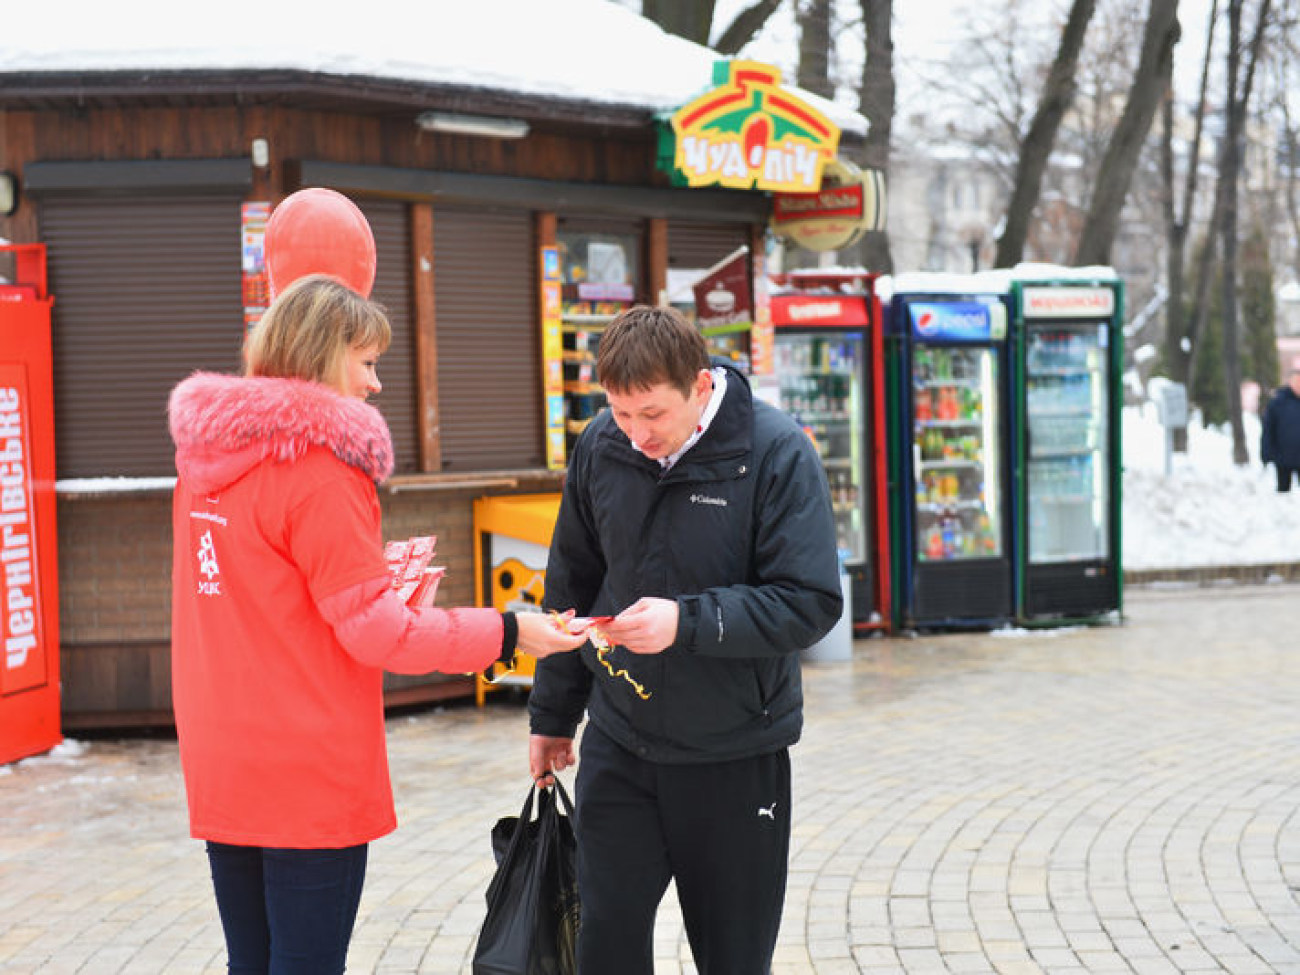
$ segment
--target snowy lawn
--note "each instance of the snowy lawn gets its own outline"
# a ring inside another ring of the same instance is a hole
[[[1260,425],[1257,415],[1246,412],[1244,424],[1251,463],[1241,468],[1232,463],[1231,435],[1227,427],[1206,429],[1194,415],[1190,424],[1188,453],[1174,454],[1171,474],[1165,475],[1164,433],[1154,404],[1123,409],[1123,457],[1122,561],[1125,569],[1139,569],[1252,564],[1300,561],[1300,490],[1278,495],[1273,467],[1263,468],[1258,462]]]

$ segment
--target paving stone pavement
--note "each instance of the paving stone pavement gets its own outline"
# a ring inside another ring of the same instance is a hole
[[[1300,640],[1300,586],[1287,585],[1209,589],[1151,588],[1128,592],[1123,624],[1053,630],[939,635],[856,641],[853,660],[805,667],[807,729],[793,756],[796,803],[789,893],[773,974],[1094,973],[1300,973]],[[222,943],[201,846],[187,837],[174,740],[86,740],[84,750],[0,767],[0,971],[7,973],[224,973]],[[401,824],[397,833],[374,844],[348,969],[356,973],[466,973],[492,867],[487,831],[496,817],[517,812],[526,791],[526,719],[518,698],[391,718],[390,747]],[[656,932],[657,973],[694,973],[671,892]]]

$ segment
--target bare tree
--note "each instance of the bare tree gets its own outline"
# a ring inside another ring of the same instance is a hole
[[[834,89],[830,68],[831,60],[831,0],[802,0],[797,6],[797,19],[799,30],[799,53],[797,73],[797,83],[800,88],[828,98],[833,97]]]
[[[1107,264],[1125,199],[1155,113],[1167,88],[1172,69],[1173,50],[1181,32],[1176,17],[1178,0],[1151,0],[1138,67],[1124,110],[1104,157],[1097,178],[1089,212],[1075,253],[1075,263],[1080,265]]]
[[[1217,229],[1223,225],[1228,204],[1227,198],[1228,188],[1224,175],[1228,168],[1225,156],[1232,144],[1225,136],[1220,146],[1217,164],[1218,174],[1212,212],[1209,223],[1210,231],[1205,246],[1200,249],[1195,276],[1197,283],[1196,295],[1193,302],[1193,316],[1188,328],[1189,361],[1187,366],[1189,382],[1196,378],[1201,346],[1200,338],[1205,332],[1210,309],[1209,290],[1214,277],[1213,270],[1216,257]],[[1262,0],[1254,34],[1250,44],[1244,81],[1239,94],[1234,85],[1225,92],[1225,115],[1228,108],[1240,100],[1242,118],[1250,99],[1257,65],[1261,54],[1268,18],[1269,0]],[[1229,394],[1239,406],[1240,396],[1238,390]],[[1236,224],[1234,219],[1233,230],[1235,235]]]
[[[667,32],[707,46],[712,28],[715,0],[642,0],[642,15],[655,23]]]
[[[759,0],[740,11],[714,44],[714,49],[725,55],[734,55],[739,53],[762,29],[775,11],[780,7],[783,0]]]
[[[1271,59],[1274,76],[1273,108],[1280,128],[1281,175],[1282,183],[1281,189],[1282,205],[1286,215],[1288,246],[1285,251],[1289,258],[1293,274],[1300,279],[1300,120],[1295,117],[1291,102],[1291,93],[1300,89],[1300,80],[1297,76],[1297,67],[1300,63],[1300,12],[1296,9],[1300,4],[1293,3],[1290,10],[1278,11],[1280,43],[1276,58]]]
[[[896,88],[893,65],[892,13],[894,0],[860,0],[862,15],[866,36],[866,56],[862,74],[858,109],[871,123],[862,154],[862,164],[885,174],[887,185],[892,144],[892,129],[896,103]],[[893,273],[893,263],[887,230],[867,232],[856,247],[857,259],[864,267],[884,273]]]
[[[641,14],[668,32],[707,47],[712,32],[716,0],[642,0]],[[735,55],[759,33],[784,0],[757,0],[740,11],[720,36],[714,47],[720,54]]]
[[[1223,251],[1223,348],[1230,421],[1233,440],[1233,461],[1242,466],[1249,460],[1243,425],[1241,401],[1241,366],[1238,342],[1237,267],[1238,237],[1238,185],[1245,120],[1255,59],[1253,54],[1241,97],[1237,98],[1238,84],[1241,73],[1241,23],[1244,0],[1229,0],[1227,9],[1229,35],[1227,89],[1227,122],[1220,180],[1225,187],[1221,232]],[[1268,13],[1269,0],[1260,0],[1257,38],[1261,37]]]
[[[1031,215],[1040,195],[1043,177],[1059,127],[1074,97],[1076,69],[1089,22],[1096,8],[1096,0],[1073,0],[1060,43],[1035,114],[1021,143],[1003,230],[998,242],[995,262],[998,267],[1010,267],[1021,260],[1029,231]]]
[[[1283,148],[1285,163],[1284,182],[1284,195],[1286,210],[1289,219],[1293,244],[1292,254],[1293,270],[1300,278],[1300,193],[1297,189],[1297,184],[1300,180],[1300,133],[1286,103],[1286,98],[1282,96],[1279,100],[1283,121]]]
[[[1166,305],[1166,322],[1164,362],[1167,375],[1175,381],[1186,384],[1190,380],[1188,338],[1185,311],[1185,268],[1187,238],[1192,223],[1200,170],[1200,147],[1203,135],[1213,41],[1218,15],[1218,0],[1212,0],[1206,32],[1206,41],[1194,118],[1193,134],[1187,149],[1187,167],[1184,177],[1181,208],[1177,206],[1174,169],[1174,94],[1171,86],[1167,91],[1163,108],[1162,156],[1161,163],[1164,187],[1165,224],[1167,240],[1166,267],[1168,297]],[[1174,445],[1180,449],[1185,449],[1185,438]]]

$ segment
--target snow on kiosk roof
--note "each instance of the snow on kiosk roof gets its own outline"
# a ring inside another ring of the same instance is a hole
[[[601,105],[648,114],[676,108],[709,87],[716,52],[665,32],[651,22],[608,0],[437,0],[416,6],[393,0],[344,5],[332,0],[313,6],[309,15],[283,0],[227,0],[199,26],[177,16],[175,5],[157,0],[129,0],[116,4],[74,0],[70,3],[21,4],[8,11],[0,53],[0,108],[39,91],[46,99],[74,86],[110,88],[125,75],[134,75],[140,92],[184,79],[160,77],[169,73],[263,75],[275,72],[299,72],[363,88],[374,81],[403,87],[413,104],[425,88],[505,93],[539,100]],[[838,125],[848,137],[865,135],[868,123],[862,115],[811,93],[789,86]]]

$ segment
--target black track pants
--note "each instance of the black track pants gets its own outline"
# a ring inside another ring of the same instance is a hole
[[[659,764],[641,760],[589,724],[583,738],[577,781],[578,868],[582,918],[578,947],[578,975],[649,975],[653,970],[653,934],[656,911],[671,877],[675,879],[686,931],[700,975],[769,975],[784,899],[790,831],[790,766],[788,750],[730,762],[684,765]]]

